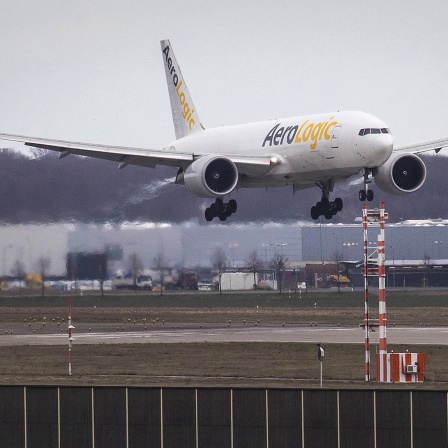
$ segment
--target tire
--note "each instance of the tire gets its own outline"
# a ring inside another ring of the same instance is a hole
[[[222,212],[223,208],[223,204],[222,201],[217,201],[210,206],[213,207],[213,210],[215,214],[215,216],[219,216]]]
[[[372,201],[374,198],[374,194],[373,190],[368,190],[366,195],[367,201]]]
[[[343,202],[341,198],[336,198],[334,202],[334,206],[337,213],[343,209]]]
[[[315,206],[314,205],[311,209],[311,217],[313,220],[317,220],[319,218],[320,214],[318,208]]]
[[[359,200],[361,201],[365,201],[367,196],[365,191],[364,190],[360,190],[359,193]]]
[[[225,213],[221,213],[219,216],[219,220],[222,221],[226,221],[227,217],[227,214]]]
[[[205,211],[205,217],[206,221],[212,221],[214,217],[214,215],[211,209],[212,208],[207,208]]]
[[[234,213],[237,211],[237,204],[236,200],[233,199],[229,201],[228,205],[232,215]]]

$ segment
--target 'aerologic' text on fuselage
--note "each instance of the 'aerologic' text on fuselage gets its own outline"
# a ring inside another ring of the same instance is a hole
[[[262,146],[276,146],[280,145],[306,142],[310,142],[310,149],[315,149],[319,141],[323,139],[328,140],[331,138],[330,129],[337,125],[337,121],[331,121],[336,117],[332,116],[328,121],[316,123],[311,122],[308,120],[299,125],[283,127],[280,123],[273,127],[266,136],[263,142]]]

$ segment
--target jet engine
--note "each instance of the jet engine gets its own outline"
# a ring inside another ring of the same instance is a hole
[[[198,197],[207,198],[220,198],[225,196],[231,192],[236,186],[238,181],[238,171],[236,166],[232,160],[222,156],[210,155],[201,157],[188,166],[183,175],[183,179],[185,184],[190,191]]]
[[[382,190],[387,193],[396,194],[404,194],[413,192],[419,189],[425,181],[426,177],[426,167],[422,160],[416,155],[408,153],[393,153],[389,159],[381,166],[375,169],[373,173],[376,185]]]

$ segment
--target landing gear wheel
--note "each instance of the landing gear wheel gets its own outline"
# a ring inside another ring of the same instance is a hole
[[[331,202],[324,198],[322,201],[316,203],[316,205],[311,208],[311,218],[315,220],[319,218],[322,214],[326,219],[330,219],[334,216],[340,211],[342,210],[343,206],[343,202],[341,198],[337,198]]]
[[[374,193],[373,190],[369,190],[368,185],[372,182],[369,178],[372,174],[373,173],[372,169],[366,168],[364,168],[363,182],[364,186],[363,190],[359,190],[359,199],[362,201],[372,201],[374,197]]]
[[[333,201],[329,201],[330,192],[333,191],[333,187],[334,181],[331,179],[316,185],[321,188],[322,192],[322,196],[320,201],[315,204],[311,209],[311,218],[315,220],[319,218],[320,216],[324,216],[326,219],[330,219],[343,209],[343,202],[341,198],[337,198]]]
[[[313,220],[317,220],[319,218],[320,214],[317,206],[313,206],[311,209],[311,217]]]
[[[338,212],[342,210],[343,208],[343,202],[341,198],[336,198],[334,201],[334,203],[335,211]]]
[[[224,221],[234,213],[236,212],[237,208],[237,202],[232,199],[228,203],[224,203],[222,199],[218,198],[215,202],[210,205],[210,207],[206,208],[205,213],[205,219],[208,221],[212,221],[214,217],[218,217],[222,221]]]
[[[223,201],[221,199],[217,199],[216,202],[211,206],[214,206],[214,210],[215,216],[219,216],[222,212],[224,207]]]
[[[228,205],[229,211],[230,209],[230,214],[232,214],[236,212],[237,210],[237,204],[236,200],[233,199],[229,201]]]

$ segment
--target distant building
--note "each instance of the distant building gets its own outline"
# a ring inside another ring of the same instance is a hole
[[[136,253],[142,261],[145,268],[153,268],[153,261],[158,252],[162,253],[171,267],[211,266],[211,257],[218,245],[225,250],[228,265],[235,268],[243,266],[248,255],[256,249],[264,267],[269,267],[278,255],[291,262],[304,262],[333,263],[337,260],[357,262],[363,258],[363,237],[361,224],[304,223],[299,222],[284,224],[277,223],[227,224],[203,224],[191,223],[183,224],[127,223],[119,225],[80,224],[0,226],[0,275],[10,275],[16,260],[21,261],[27,273],[37,273],[36,263],[39,257],[45,256],[51,260],[49,274],[65,276],[67,253],[108,253],[109,272],[125,268],[130,255]],[[425,263],[448,259],[448,220],[407,221],[386,224],[386,260],[399,265],[404,260],[414,260]],[[368,232],[372,239],[371,244],[375,244],[376,232]]]
[[[67,280],[105,280],[108,276],[108,261],[106,252],[98,253],[84,253],[86,252],[76,253],[70,252],[67,256]]]

